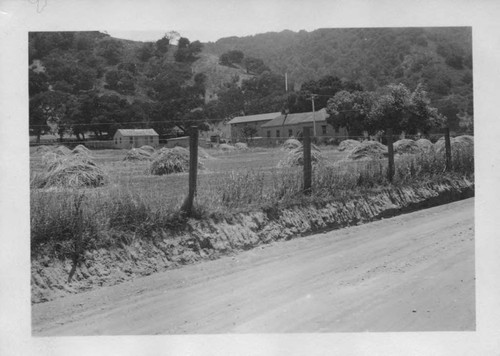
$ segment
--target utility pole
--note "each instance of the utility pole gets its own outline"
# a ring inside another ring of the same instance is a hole
[[[315,138],[316,136],[316,129],[315,112],[315,104],[314,100],[318,97],[318,94],[310,94],[310,96],[309,100],[313,101],[312,102],[313,116],[313,134]]]

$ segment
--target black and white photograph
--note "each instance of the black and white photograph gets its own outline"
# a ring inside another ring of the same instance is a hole
[[[383,0],[379,8],[364,0],[350,5],[341,1],[259,1],[117,2],[40,0],[0,4],[5,38],[17,42],[15,69],[8,70],[15,54],[2,58],[2,102],[8,109],[2,119],[2,197],[2,232],[16,249],[2,248],[2,290],[12,290],[16,308],[2,300],[2,309],[22,310],[22,326],[2,325],[2,339],[12,334],[28,340],[28,349],[21,353],[11,338],[2,354],[260,354],[486,354],[498,352],[499,313],[498,246],[494,204],[500,156],[493,89],[498,82],[499,68],[487,65],[500,59],[500,46],[492,17],[495,2],[458,3],[429,1],[406,6]]]

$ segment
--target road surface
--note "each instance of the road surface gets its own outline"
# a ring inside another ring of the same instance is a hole
[[[141,278],[115,286],[100,289],[32,306],[32,331],[34,336],[81,335],[257,333],[396,331],[422,331],[475,330],[474,214],[474,198],[367,224],[266,245],[234,255]]]

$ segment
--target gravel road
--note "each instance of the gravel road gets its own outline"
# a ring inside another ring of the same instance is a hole
[[[32,331],[35,336],[54,335],[101,335],[251,333],[401,331],[450,331],[475,330],[474,213],[474,198],[363,225],[262,246],[234,255],[141,278],[112,287],[108,287],[32,306]]]

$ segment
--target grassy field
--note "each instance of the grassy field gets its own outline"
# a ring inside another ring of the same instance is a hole
[[[106,177],[106,184],[97,188],[63,188],[31,189],[31,240],[32,254],[49,254],[53,256],[78,258],[86,249],[112,246],[134,239],[154,239],[165,235],[166,231],[182,230],[186,220],[179,211],[188,190],[188,172],[157,176],[147,173],[150,161],[124,161],[127,150],[95,150],[90,153],[96,165],[102,169]],[[201,159],[203,169],[199,169],[197,194],[195,200],[195,218],[230,218],[234,213],[261,210],[271,212],[296,204],[307,204],[325,202],[376,192],[389,184],[386,177],[387,159],[350,162],[345,160],[346,154],[330,146],[321,148],[324,160],[313,169],[313,192],[309,195],[303,195],[303,173],[301,167],[287,168],[277,168],[278,163],[286,156],[287,152],[277,148],[271,149],[258,148],[245,151],[224,152],[213,149],[206,150],[209,158]],[[392,184],[400,185],[444,180],[449,174],[474,179],[474,155],[470,152],[457,158],[452,172],[444,172],[444,158],[442,154],[428,154],[396,157],[396,174]],[[45,169],[42,156],[32,148],[30,166],[32,175]]]
[[[174,205],[184,198],[188,190],[188,172],[161,176],[150,175],[147,171],[150,161],[124,161],[127,150],[95,150],[91,152],[94,162],[102,168],[109,178],[109,182],[105,187],[89,189],[89,195],[112,189],[125,190],[133,194],[139,194],[147,196],[151,200],[161,200],[162,205]],[[280,149],[270,149],[259,148],[242,151],[225,152],[214,149],[205,150],[210,155],[208,159],[200,159],[204,168],[198,171],[198,197],[202,197],[205,192],[211,192],[228,178],[248,172],[253,175],[262,174],[268,182],[273,173],[278,171],[277,166],[279,161],[285,157],[286,152]],[[36,148],[31,149],[30,171],[32,175],[43,170],[42,155],[36,153]],[[322,151],[331,163],[337,161],[346,155],[330,147]]]

